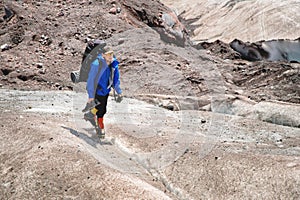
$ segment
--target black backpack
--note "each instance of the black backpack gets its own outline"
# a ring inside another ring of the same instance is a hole
[[[97,40],[92,40],[87,43],[82,59],[81,66],[80,70],[71,72],[71,79],[73,83],[84,82],[86,82],[88,78],[88,76],[90,69],[91,64],[103,50],[103,49],[106,45],[106,42],[102,40],[96,39]]]

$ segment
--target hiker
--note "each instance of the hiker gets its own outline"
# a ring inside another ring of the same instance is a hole
[[[112,86],[118,95],[114,97],[117,102],[122,102],[122,91],[120,87],[120,75],[118,67],[119,62],[117,60],[110,46],[106,45],[96,59],[91,63],[90,68],[88,75],[86,87],[88,95],[87,105],[93,104],[96,105],[94,109],[84,115],[84,118],[89,121],[95,126],[97,135],[101,138],[105,138],[104,120],[104,116],[107,110],[106,111],[108,97]]]

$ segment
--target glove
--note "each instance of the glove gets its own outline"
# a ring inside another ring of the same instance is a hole
[[[119,103],[123,100],[123,96],[120,94],[119,93],[116,97],[116,102]]]

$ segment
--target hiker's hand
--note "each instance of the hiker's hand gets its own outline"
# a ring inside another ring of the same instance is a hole
[[[119,103],[123,100],[123,98],[122,94],[118,94],[116,98],[116,102]]]
[[[88,103],[92,103],[94,100],[94,98],[89,98],[87,102]]]

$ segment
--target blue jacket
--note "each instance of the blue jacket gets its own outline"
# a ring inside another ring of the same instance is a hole
[[[88,76],[86,88],[88,93],[89,98],[95,98],[96,93],[101,96],[105,96],[108,95],[112,86],[115,90],[119,94],[123,93],[120,87],[120,76],[118,66],[119,63],[115,57],[113,58],[113,62],[108,66],[105,60],[100,53],[95,60],[91,63],[91,67]],[[101,65],[99,65],[99,62],[101,62]]]

